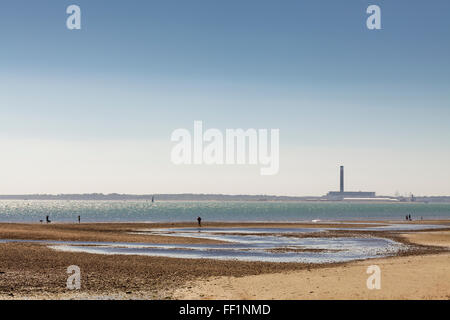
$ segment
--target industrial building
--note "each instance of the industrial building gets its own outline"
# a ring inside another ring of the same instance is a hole
[[[332,191],[328,192],[326,196],[325,196],[327,200],[343,200],[347,198],[354,199],[360,199],[375,198],[376,196],[375,192],[355,191],[345,191],[344,188],[344,166],[340,166],[340,191]]]

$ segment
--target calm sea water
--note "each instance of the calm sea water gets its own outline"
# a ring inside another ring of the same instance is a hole
[[[79,214],[83,222],[146,222],[195,221],[198,215],[205,221],[301,221],[317,219],[324,220],[351,220],[380,219],[403,220],[406,214],[410,214],[415,219],[450,219],[450,204],[440,203],[431,204],[417,203],[361,203],[273,202],[183,202],[173,201],[152,203],[148,201],[75,201],[59,200],[55,201],[45,200],[34,201],[18,200],[1,200],[0,205],[0,222],[37,222],[49,215],[51,220],[55,222],[76,222]]]

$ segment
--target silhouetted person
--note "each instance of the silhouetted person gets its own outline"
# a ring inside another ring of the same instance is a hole
[[[412,221],[411,215],[409,213],[409,221]]]
[[[409,219],[408,218],[408,215],[406,215],[405,218],[408,222]]]
[[[51,219],[50,221],[48,214],[46,217],[46,223],[51,223]]]
[[[199,217],[197,218],[198,224],[198,226],[201,227],[201,219],[202,221],[201,217]]]
[[[81,216],[79,214],[78,218],[78,222],[80,225],[81,221]]]

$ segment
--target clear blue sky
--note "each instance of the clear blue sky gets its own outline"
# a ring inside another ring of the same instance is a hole
[[[125,1],[4,0],[0,5],[0,140],[3,155],[0,159],[0,193],[119,192],[149,193],[158,192],[264,193],[298,195],[319,195],[337,187],[338,165],[345,164],[349,188],[374,190],[384,195],[398,191],[419,194],[450,194],[450,2],[446,0],[418,1],[349,0],[345,1],[290,0],[280,1],[253,0]],[[170,162],[170,133],[178,127],[192,128],[193,120],[203,120],[206,127],[224,128],[279,128],[281,141],[280,175],[262,178],[257,167],[242,168],[173,166]],[[82,31],[69,31],[66,27],[66,7],[71,4],[80,5],[82,12]],[[366,7],[371,4],[380,5],[382,12],[382,30],[371,31],[366,28]]]

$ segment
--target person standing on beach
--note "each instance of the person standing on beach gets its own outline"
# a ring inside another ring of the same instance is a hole
[[[78,218],[78,222],[80,225],[81,221],[81,216],[79,214]]]
[[[201,219],[200,215],[197,219],[198,223],[198,226],[201,227]]]

